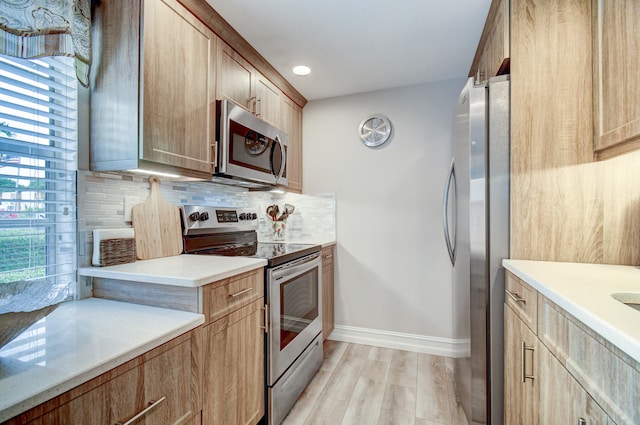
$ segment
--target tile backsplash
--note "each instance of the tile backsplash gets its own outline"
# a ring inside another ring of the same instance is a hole
[[[295,212],[287,219],[286,242],[316,243],[336,240],[336,200],[334,194],[312,195],[302,195],[291,193],[259,192],[250,192],[245,189],[206,182],[179,182],[160,179],[160,191],[164,199],[176,205],[189,204],[207,205],[225,207],[258,207],[260,219],[259,218],[258,240],[263,241],[271,241],[271,225],[266,214],[266,205],[277,204],[282,208],[285,203],[295,205]],[[96,229],[131,227],[131,223],[125,220],[125,198],[129,198],[137,203],[145,201],[149,195],[148,177],[140,175],[78,171],[78,267],[91,265],[92,247],[93,242],[92,231]]]

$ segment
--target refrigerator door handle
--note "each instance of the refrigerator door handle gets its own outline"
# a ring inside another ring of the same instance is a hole
[[[451,185],[453,181],[455,192],[455,174],[454,159],[452,159],[448,178],[445,186],[443,198],[443,223],[445,239],[449,255],[452,265],[455,265],[456,250],[455,243],[455,228],[454,231],[454,238],[453,245],[450,235],[449,230],[448,209]],[[455,197],[453,203],[453,208],[455,213]]]

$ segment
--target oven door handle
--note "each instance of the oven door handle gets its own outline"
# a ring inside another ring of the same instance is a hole
[[[293,278],[306,272],[314,268],[319,266],[321,263],[321,253],[317,253],[309,256],[304,261],[300,262],[295,262],[289,266],[278,268],[272,270],[272,278],[277,282],[285,278]]]

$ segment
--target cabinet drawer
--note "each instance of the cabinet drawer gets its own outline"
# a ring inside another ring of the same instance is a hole
[[[537,334],[537,292],[527,284],[523,282],[507,270],[505,285],[505,303],[510,306],[513,310],[532,331]]]
[[[322,265],[325,266],[330,265],[328,264],[333,264],[334,249],[333,244],[332,246],[324,247],[322,250]]]
[[[263,297],[264,291],[264,273],[262,268],[254,271],[248,272],[207,285],[203,289],[203,312],[206,318],[206,323],[212,322],[254,301]]]

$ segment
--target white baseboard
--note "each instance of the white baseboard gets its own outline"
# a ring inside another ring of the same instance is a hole
[[[388,348],[458,358],[467,356],[470,351],[470,342],[468,339],[460,340],[403,333],[340,325],[336,325],[334,331],[329,335],[328,339],[337,341],[368,345],[379,347]]]

